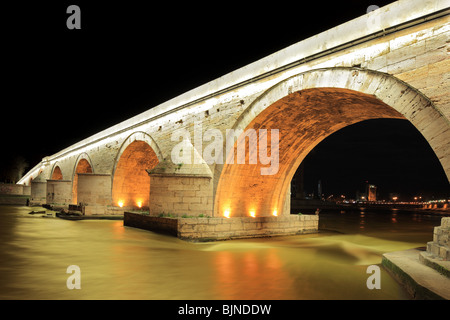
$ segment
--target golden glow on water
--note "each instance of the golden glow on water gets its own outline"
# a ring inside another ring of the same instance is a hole
[[[391,223],[392,215],[375,217],[367,210],[362,218],[359,214],[338,213],[334,215],[320,214],[322,232],[318,234],[284,237],[199,243],[185,242],[173,237],[123,226],[123,221],[101,220],[68,221],[55,218],[44,218],[37,215],[29,215],[30,208],[22,207],[0,206],[0,299],[402,299],[407,298],[402,288],[381,268],[381,290],[368,290],[365,284],[368,276],[366,270],[368,265],[380,264],[382,253],[424,246],[432,239],[433,226],[440,224],[440,218],[396,213],[396,223]],[[69,265],[78,265],[81,270],[81,290],[68,290],[66,286],[67,275],[66,270]],[[361,218],[365,221],[365,229],[359,229]]]

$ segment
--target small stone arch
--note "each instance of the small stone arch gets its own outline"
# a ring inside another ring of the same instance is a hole
[[[78,193],[78,173],[94,173],[94,168],[92,164],[92,162],[88,154],[84,152],[77,157],[77,158],[74,165],[72,176],[72,202],[76,204],[77,203]]]
[[[111,192],[114,206],[136,207],[143,208],[148,207],[150,187],[150,178],[145,170],[153,169],[157,164],[163,160],[162,154],[159,148],[155,142],[149,135],[144,132],[139,131],[132,134],[125,139],[120,148],[115,159],[111,179],[112,192]]]
[[[63,176],[61,168],[58,162],[56,162],[53,166],[51,171],[50,180],[63,180]]]

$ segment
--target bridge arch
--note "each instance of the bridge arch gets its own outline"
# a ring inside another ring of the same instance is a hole
[[[72,176],[72,202],[76,204],[77,203],[78,193],[78,173],[94,173],[92,162],[88,154],[84,152],[77,157],[75,163]]]
[[[161,151],[154,140],[145,132],[140,131],[133,133],[125,139],[120,148],[115,159],[112,174],[112,197],[113,205],[123,207],[135,207],[144,208],[148,207],[150,191],[150,178],[147,171],[153,169],[163,158]]]
[[[216,179],[214,189],[215,197],[214,216],[263,216],[289,214],[288,209],[284,208],[289,185],[296,170],[308,153],[319,143],[329,135],[347,126],[364,120],[382,118],[393,118],[409,120],[427,140],[440,161],[448,178],[450,177],[450,125],[449,121],[431,101],[415,88],[389,74],[365,69],[340,67],[338,68],[318,69],[295,75],[276,84],[261,95],[238,118],[233,128],[245,130],[250,129],[279,129],[279,166],[276,174],[261,176],[261,168],[268,167],[260,164],[248,164],[248,151],[246,154],[247,164],[218,164],[215,168]],[[267,134],[269,147],[271,135]]]
[[[63,175],[60,167],[58,163],[59,162],[56,162],[53,167],[51,172],[50,179],[53,180],[63,180]]]

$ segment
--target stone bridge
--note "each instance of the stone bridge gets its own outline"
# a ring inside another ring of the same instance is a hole
[[[20,180],[18,184],[31,185],[31,202],[59,205],[82,204],[86,214],[106,214],[147,207],[152,217],[169,213],[174,216],[206,216],[215,218],[216,224],[211,230],[200,224],[210,232],[203,238],[224,232],[225,236],[246,236],[256,234],[296,233],[317,230],[318,219],[313,217],[290,216],[290,182],[297,168],[309,152],[327,136],[347,126],[367,119],[386,118],[406,119],[412,123],[427,140],[443,166],[446,175],[450,178],[450,73],[449,48],[450,30],[449,1],[431,0],[401,0],[300,42],[179,96],[43,159]],[[239,141],[245,141],[244,162],[239,162]],[[252,134],[256,134],[257,149],[251,148]],[[197,233],[194,222],[188,229]]]

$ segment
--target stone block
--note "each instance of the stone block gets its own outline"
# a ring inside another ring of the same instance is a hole
[[[201,204],[201,199],[197,197],[193,196],[183,196],[181,199],[183,200],[178,202],[180,202],[189,204],[191,208],[191,204]]]
[[[231,231],[242,230],[243,228],[243,224],[241,220],[239,219],[234,219],[230,221],[230,229]]]
[[[424,41],[419,41],[407,46],[401,47],[395,50],[392,50],[392,46],[390,52],[386,54],[387,62],[388,65],[394,64],[403,61],[414,58],[419,55],[424,54],[426,51],[426,42]]]
[[[419,68],[421,67],[430,65],[446,59],[447,57],[447,49],[445,48],[441,48],[439,49],[425,52],[425,53],[420,55],[416,57],[416,67]]]
[[[173,209],[174,209],[178,212],[188,212],[189,210],[189,203],[180,202],[178,203],[173,203]]]
[[[231,224],[229,223],[225,223],[223,224],[219,224],[214,226],[214,231],[217,232],[224,232],[224,231],[226,232],[231,230]]]
[[[208,205],[200,204],[202,203],[197,203],[198,199],[195,199],[196,202],[192,203],[189,203],[189,214],[194,214],[197,212],[205,212],[205,211],[209,212],[210,210],[209,206]]]
[[[243,229],[248,231],[249,230],[256,230],[256,222],[243,222]]]
[[[176,197],[195,197],[197,191],[187,189],[189,190],[178,191],[174,191],[173,196]]]
[[[431,245],[431,254],[436,257],[438,257],[440,254],[440,246],[433,242]]]
[[[449,40],[448,34],[446,33],[442,33],[444,34],[439,34],[435,36],[429,38],[425,40],[426,42],[426,47],[427,51],[431,51],[437,49],[445,48],[448,44]]]
[[[206,232],[210,232],[213,231],[211,225],[201,223],[204,221],[199,221],[199,223],[191,226],[193,226],[193,230],[198,233]]]
[[[105,205],[89,205],[87,206],[83,206],[83,214],[86,215],[105,215],[107,210]]]
[[[449,261],[450,259],[450,249],[447,247],[443,246],[439,246],[439,258],[444,259],[442,260]]]
[[[435,241],[429,241],[431,242],[427,242],[427,247],[426,251],[431,254],[432,246],[434,242]]]
[[[448,236],[448,231],[444,229],[445,230],[441,230],[441,233],[438,235],[437,240],[437,244],[445,246],[446,245],[448,245],[448,240],[449,234]]]
[[[445,217],[441,219],[441,227],[446,228],[450,228],[450,217]]]
[[[192,233],[196,231],[197,230],[194,230],[195,225],[194,224],[190,224],[180,223],[178,225],[178,232],[185,233]]]
[[[392,74],[396,74],[406,72],[414,69],[416,65],[416,58],[414,57],[409,59],[397,62],[392,63],[387,65],[387,73]]]

